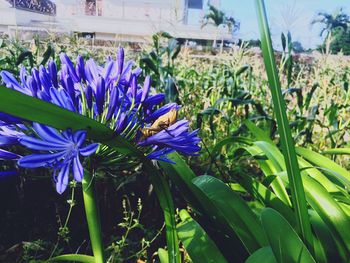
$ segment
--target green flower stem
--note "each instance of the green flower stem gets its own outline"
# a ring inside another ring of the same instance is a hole
[[[96,197],[94,189],[92,174],[90,171],[84,170],[84,177],[82,182],[83,194],[84,203],[89,232],[95,263],[105,263],[104,256],[104,250],[102,240],[100,219],[99,214]]]
[[[151,182],[153,186],[164,214],[165,225],[166,229],[166,236],[168,255],[168,263],[180,263],[181,261],[179,249],[179,243],[177,233],[175,217],[175,210],[174,205],[169,186],[166,180],[159,171],[152,164],[149,160],[143,158],[145,168],[150,177]]]

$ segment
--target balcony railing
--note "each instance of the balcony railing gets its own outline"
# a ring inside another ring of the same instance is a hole
[[[34,12],[47,15],[55,16],[56,14],[56,5],[52,2],[49,0],[5,0],[10,3],[14,8],[32,12]]]

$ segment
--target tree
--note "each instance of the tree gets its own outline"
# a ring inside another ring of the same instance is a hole
[[[350,55],[350,31],[349,27],[350,23],[350,16],[345,13],[341,7],[338,11],[333,14],[330,14],[323,12],[318,13],[318,17],[312,21],[312,24],[319,23],[324,24],[320,32],[321,37],[326,31],[326,36],[323,44],[318,48],[322,50],[328,49],[325,47],[329,46],[329,50],[333,53],[337,53],[343,51],[343,55]],[[328,39],[328,45],[326,44]]]
[[[344,55],[350,55],[350,30],[347,30],[345,33],[343,30],[339,30],[339,29],[333,32],[333,39],[330,45],[330,51],[333,53],[337,53],[341,51],[342,51]]]
[[[224,25],[228,26],[229,30],[234,32],[238,31],[240,27],[240,23],[237,21],[232,17],[228,17],[225,13],[214,6],[209,4],[209,10],[207,14],[203,17],[202,27],[203,27],[209,24],[215,25],[217,27],[221,26],[219,25]]]
[[[320,36],[322,36],[325,32],[327,33],[326,38],[337,29],[341,28],[345,31],[347,31],[350,21],[350,17],[346,14],[344,12],[342,8],[340,8],[340,9],[332,14],[329,14],[324,12],[320,12],[318,13],[318,17],[312,21],[312,24],[320,23],[323,24],[323,28],[320,32]]]
[[[293,41],[292,44],[292,50],[296,53],[301,53],[305,52],[305,50],[302,45],[299,41]]]
[[[202,28],[210,23],[218,28],[221,27],[225,27],[227,26],[230,32],[234,33],[238,31],[240,27],[240,23],[230,16],[226,16],[226,14],[225,13],[214,6],[209,4],[209,10],[207,14],[203,16]],[[216,37],[213,44],[214,48],[216,45]],[[223,39],[222,41],[222,46],[223,44]]]

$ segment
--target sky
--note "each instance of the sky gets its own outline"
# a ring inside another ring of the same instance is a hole
[[[350,14],[350,0],[265,0],[265,4],[267,11],[274,46],[278,48],[280,45],[280,38],[281,32],[286,32],[289,30],[292,34],[293,41],[300,41],[304,48],[313,48],[322,43],[322,38],[319,37],[320,25],[310,25],[311,21],[316,17],[317,12],[324,11],[328,13],[332,13],[342,6],[345,12]],[[240,30],[237,36],[238,37],[246,40],[259,38],[259,34],[254,0],[220,0],[221,4],[221,9],[225,11],[228,15],[231,15],[239,21],[240,21]]]

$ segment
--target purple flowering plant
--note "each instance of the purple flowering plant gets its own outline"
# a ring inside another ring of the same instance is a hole
[[[22,65],[18,78],[7,71],[0,71],[1,78],[6,87],[26,95],[58,106],[67,110],[86,117],[102,124],[136,148],[147,159],[174,163],[166,156],[175,151],[185,155],[197,155],[200,150],[200,139],[197,134],[198,130],[190,131],[188,120],[177,120],[155,128],[151,126],[162,116],[174,109],[177,111],[181,108],[175,103],[164,104],[165,95],[155,93],[149,75],[140,84],[141,70],[133,61],[124,61],[124,49],[119,48],[115,59],[108,57],[104,65],[98,65],[92,58],[86,61],[79,55],[74,64],[64,52],[60,54],[61,68],[51,60],[46,67],[33,68],[29,73]],[[77,182],[83,182],[83,189],[90,196],[89,189],[84,189],[84,182],[91,182],[92,177],[87,168],[93,162],[94,170],[103,169],[103,164],[108,163],[110,168],[115,160],[121,160],[126,154],[117,151],[95,140],[88,139],[88,130],[74,130],[69,127],[63,130],[35,122],[27,121],[17,117],[0,112],[0,161],[9,161],[16,162],[17,166],[23,168],[45,168],[51,171],[56,187],[57,192],[61,194],[66,190],[71,177]],[[101,249],[101,241],[90,227],[89,217],[87,217],[95,260]],[[14,170],[0,171],[0,176],[6,176],[16,173]],[[23,156],[9,150],[24,147]],[[153,132],[146,137],[141,129],[149,129]],[[99,220],[95,218],[91,225],[96,225]],[[86,208],[96,205],[85,203]]]

